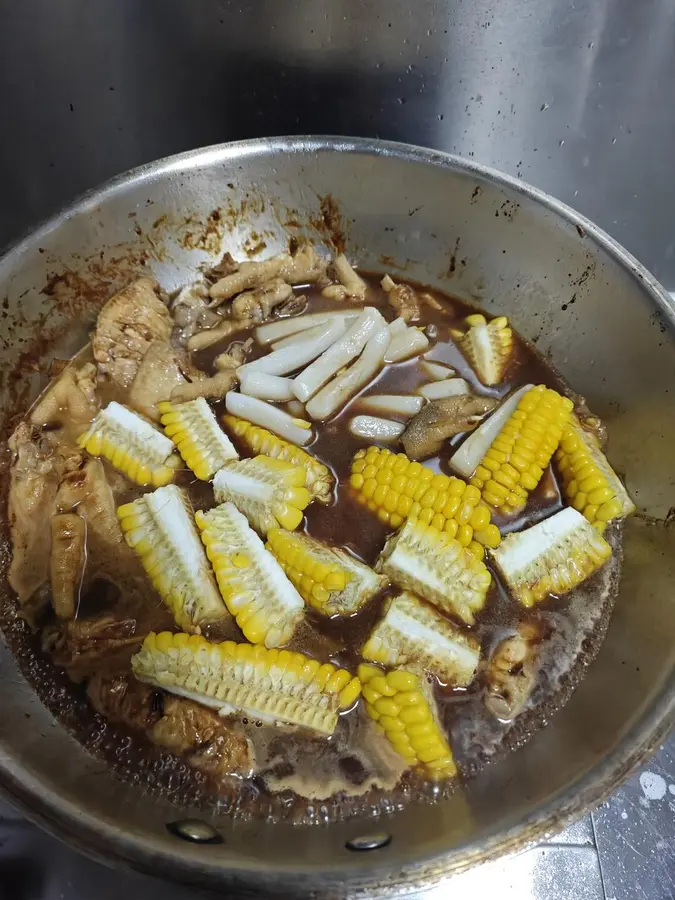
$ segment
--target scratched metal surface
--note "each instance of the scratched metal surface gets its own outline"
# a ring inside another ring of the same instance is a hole
[[[521,854],[474,869],[418,897],[422,900],[463,900],[497,896],[502,900],[672,900],[675,896],[675,739],[671,739],[654,760],[601,808],[542,845]],[[115,900],[126,895],[141,896],[146,900],[198,900],[209,896],[143,876],[119,871],[113,873],[63,846],[17,816],[10,807],[0,801],[0,900],[90,900]]]
[[[315,3],[310,0],[191,3],[187,0],[119,0],[92,4],[84,0],[27,0],[13,4],[0,0],[0,93],[3,127],[0,155],[0,245],[83,190],[124,169],[187,148],[225,140],[269,134],[334,133],[378,136],[440,148],[495,166],[547,190],[595,220],[644,262],[670,290],[675,288],[675,180],[672,175],[675,118],[671,92],[675,74],[675,4],[670,0],[539,0],[535,2],[475,0],[403,0]],[[593,815],[544,846],[466,874],[427,895],[434,898],[499,896],[501,900],[673,900],[675,896],[675,741],[673,737],[651,763]],[[106,900],[140,892],[146,900],[191,900],[190,892],[127,873],[109,873],[36,831],[5,808],[0,813],[0,900]]]

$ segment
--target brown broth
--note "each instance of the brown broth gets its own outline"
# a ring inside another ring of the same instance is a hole
[[[27,675],[46,704],[89,750],[105,757],[118,775],[149,790],[160,790],[180,804],[199,802],[243,816],[256,815],[300,822],[331,821],[368,811],[388,812],[415,797],[434,797],[453,786],[432,786],[416,775],[403,775],[401,763],[359,708],[342,715],[334,736],[328,740],[250,722],[245,726],[256,751],[257,775],[233,791],[220,789],[177,757],[150,745],[144,738],[91,712],[81,686],[71,684],[40,650],[38,641],[18,618],[14,604],[5,604],[1,622]],[[441,717],[448,731],[463,777],[474,775],[487,760],[526,740],[568,697],[600,645],[615,596],[621,561],[621,533],[616,527],[609,536],[616,553],[600,573],[561,599],[553,598],[526,612],[511,601],[495,573],[484,610],[479,615],[474,629],[485,655],[524,618],[539,621],[545,636],[541,646],[542,671],[529,708],[511,724],[497,721],[482,706],[483,686],[480,673],[468,690],[453,690],[434,682]],[[331,468],[336,480],[335,501],[330,507],[314,503],[307,509],[304,531],[329,545],[344,547],[371,566],[384,545],[389,530],[350,496],[346,486],[353,453],[370,443],[351,436],[347,425],[357,402],[356,397],[339,415],[319,427],[310,452]],[[513,360],[504,383],[493,389],[483,388],[448,334],[454,321],[476,310],[458,299],[433,292],[446,311],[423,307],[423,325],[434,325],[438,331],[427,356],[450,365],[480,393],[500,397],[525,383],[545,384],[574,396],[561,379],[530,346],[517,336]],[[388,593],[383,591],[354,616],[328,618],[310,609],[290,647],[353,669],[359,664],[361,647],[380,616]],[[81,597],[80,614],[133,615],[148,628],[173,628],[165,607],[149,585],[143,602],[130,609],[124,594],[96,583]],[[554,473],[549,470],[518,519],[507,523],[493,515],[493,521],[509,530],[524,528],[560,509],[562,504]],[[386,368],[363,393],[410,392],[426,380],[415,360]],[[178,479],[196,510],[215,505],[211,488],[183,470]],[[390,321],[394,316],[376,276],[368,276],[370,305],[376,305]],[[144,492],[121,481],[106,465],[117,502],[128,502]],[[213,371],[213,360],[233,342],[229,339],[198,354],[196,363],[206,371]],[[447,459],[462,436],[447,442],[442,455],[424,462],[434,470],[448,472]],[[310,313],[334,307],[312,289],[303,288]],[[213,640],[242,635],[211,632],[207,636]],[[217,403],[214,410],[220,417],[225,404]],[[244,333],[234,336],[237,342],[250,336]],[[265,352],[256,345],[252,356]]]

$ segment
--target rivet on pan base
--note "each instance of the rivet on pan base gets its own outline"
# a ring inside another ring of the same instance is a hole
[[[345,845],[348,849],[355,851],[363,851],[379,849],[388,845],[391,841],[391,835],[384,833],[375,833],[373,834],[360,836],[347,841]]]
[[[166,826],[169,832],[182,839],[191,842],[203,844],[218,844],[223,842],[223,838],[215,828],[206,822],[198,819],[183,819],[168,823]]]

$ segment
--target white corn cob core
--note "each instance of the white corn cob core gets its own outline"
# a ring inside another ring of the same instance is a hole
[[[149,556],[154,557],[152,578],[156,576],[167,582],[167,594],[160,588],[164,600],[171,609],[178,624],[185,628],[193,628],[203,621],[228,619],[227,613],[217,589],[200,540],[182,491],[174,485],[168,485],[146,494],[126,507],[119,508],[128,512],[121,517],[127,543],[134,549],[145,541],[153,547]],[[130,529],[124,526],[129,516],[138,521]]]
[[[389,576],[390,580],[402,588],[414,592],[443,610],[455,614],[468,624],[473,624],[475,611],[483,607],[492,578],[486,567],[456,541],[437,531],[408,520],[394,536],[387,541],[378,561],[377,569]],[[438,537],[443,543],[442,548],[437,545]]]
[[[479,662],[479,645],[475,639],[467,637],[450,622],[419,601],[414,595],[405,592],[392,599],[384,618],[375,628],[364,648],[364,657],[391,666],[398,666],[417,663],[453,685],[466,686],[471,682]]]
[[[129,440],[142,452],[143,458],[147,465],[155,466],[163,464],[171,454],[174,448],[173,442],[144,419],[115,401],[111,401],[105,409],[99,413],[90,428],[89,433],[94,433],[102,430],[111,434],[119,434],[122,438],[127,435]]]
[[[611,555],[611,549],[604,539],[580,512],[568,507],[522,532],[507,535],[499,547],[491,552],[500,571],[509,585],[522,602],[526,602],[523,596],[532,584],[548,576],[551,582],[551,593],[563,592],[557,584],[558,568],[571,575],[571,582],[567,585],[566,591],[581,583]],[[574,563],[573,552],[581,552],[586,558],[593,558],[596,562],[595,568],[590,571],[580,571]],[[536,565],[540,558],[548,571],[536,572]]]
[[[143,496],[144,500],[153,517],[156,526],[165,538],[170,543],[184,570],[200,592],[206,593],[208,589],[204,581],[204,574],[208,573],[210,583],[210,575],[201,542],[186,508],[180,489],[174,485],[168,485]],[[221,605],[216,594],[215,603]]]

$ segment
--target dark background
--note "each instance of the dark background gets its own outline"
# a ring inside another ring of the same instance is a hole
[[[200,145],[261,135],[315,133],[379,136],[444,149],[501,168],[551,192],[594,219],[640,258],[669,287],[675,288],[674,178],[675,116],[673,111],[675,3],[671,0],[499,0],[457,0],[450,2],[383,0],[251,0],[244,2],[185,0],[0,0],[0,199],[0,245],[83,190],[137,164]]]

